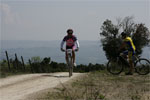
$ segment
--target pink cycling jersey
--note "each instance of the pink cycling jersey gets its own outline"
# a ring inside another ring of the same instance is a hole
[[[76,50],[74,49],[79,48],[79,43],[76,37],[77,36],[72,35],[71,37],[67,35],[67,36],[64,37],[61,43],[61,47],[62,49],[64,44],[66,41],[66,49],[73,49]]]
[[[71,36],[73,37],[65,36],[63,40],[64,41],[66,42],[66,46],[71,47],[75,45],[75,41],[78,39],[73,35]]]

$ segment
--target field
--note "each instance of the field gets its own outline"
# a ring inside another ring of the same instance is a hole
[[[93,72],[82,75],[79,77],[69,82],[56,87],[57,88],[52,89],[48,89],[45,91],[38,93],[35,94],[29,97],[32,100],[74,100],[150,100],[150,77],[149,75],[143,76],[137,75],[135,72],[135,74],[131,76],[127,76],[122,73],[121,75],[115,76],[108,73],[104,71],[100,71],[102,72]]]

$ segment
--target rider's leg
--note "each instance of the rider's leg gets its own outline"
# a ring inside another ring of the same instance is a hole
[[[73,49],[72,53],[73,63],[75,63],[75,51]]]
[[[73,45],[72,52],[73,65],[76,66],[75,59],[75,51],[76,47],[74,46]]]
[[[128,54],[130,67],[130,72],[133,73],[134,67],[133,59],[132,58],[133,54],[134,53],[130,52]]]
[[[67,51],[66,52],[66,57],[65,55],[66,61],[67,65],[69,62]]]
[[[133,73],[133,71],[134,65],[132,60],[129,60],[130,68],[130,72]]]

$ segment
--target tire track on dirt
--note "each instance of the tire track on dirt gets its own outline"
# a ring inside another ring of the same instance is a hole
[[[11,77],[4,79],[0,79],[0,100],[20,100],[24,99],[29,95],[33,93],[35,93],[39,91],[44,90],[48,88],[53,88],[60,84],[61,83],[63,83],[69,81],[69,80],[74,78],[80,75],[79,73],[74,73],[73,77],[69,78],[68,75],[68,73],[51,73],[49,74],[32,74],[16,76]]]

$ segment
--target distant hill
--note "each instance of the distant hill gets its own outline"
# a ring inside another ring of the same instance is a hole
[[[33,57],[34,56],[39,56],[42,58],[47,57],[51,57],[52,60],[58,62],[65,62],[65,55],[64,53],[60,51],[60,42],[62,41],[31,41],[15,40],[11,40],[7,41],[5,40],[1,41],[1,46],[0,59],[6,59],[4,50],[7,50],[10,58],[14,59],[15,58],[14,54],[17,53],[19,59],[21,55],[22,56],[23,56],[25,61],[27,62],[29,58]],[[79,52],[76,53],[77,64],[87,64],[91,63],[95,64],[96,63],[103,64],[107,62],[104,51],[102,50],[102,46],[99,45],[101,45],[100,41],[79,41],[80,43],[80,48]],[[143,55],[148,58],[150,58],[150,48],[148,47],[144,49]]]

